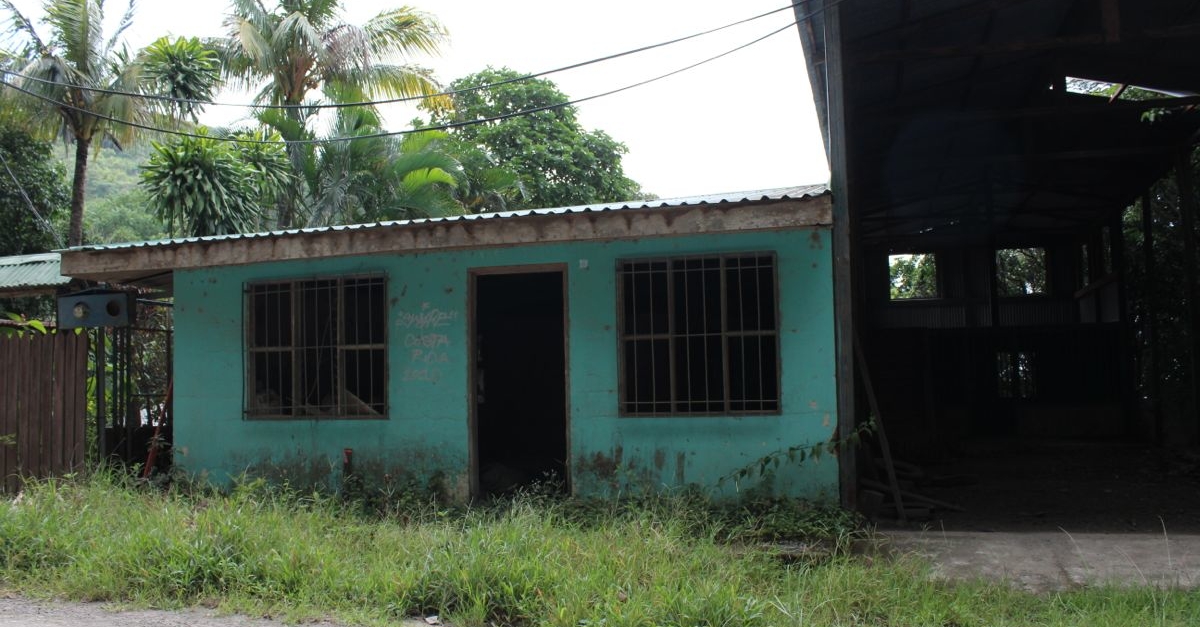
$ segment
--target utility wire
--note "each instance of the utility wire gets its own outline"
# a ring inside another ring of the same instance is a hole
[[[490,117],[452,122],[416,129],[397,131],[385,131],[361,135],[278,141],[245,139],[217,136],[165,129],[119,119],[75,106],[31,91],[2,80],[0,84],[56,106],[72,110],[97,118],[143,130],[185,137],[254,144],[292,144],[299,145],[332,143],[400,136],[434,130],[447,130],[495,122],[551,110],[555,110],[619,93],[664,79],[709,63],[761,42],[773,36],[797,26],[796,21],[746,43],[718,54],[655,77],[597,94],[560,103],[542,106]]]
[[[49,221],[44,218],[38,211],[24,188],[11,169],[3,151],[0,151],[0,161],[17,188],[25,202],[27,207],[34,217],[39,226],[47,232],[51,234],[59,248],[63,247],[64,243],[61,236]]]
[[[155,94],[145,94],[59,82],[32,76],[1,68],[0,75],[10,75],[29,81],[98,93],[182,104],[267,110],[276,109],[302,109],[309,110],[336,109],[402,103],[459,95],[529,80],[584,67],[684,42],[748,23],[799,6],[805,0],[798,0],[792,4],[714,28],[677,38],[552,69],[477,86],[427,95],[402,97],[346,103],[302,104],[252,104],[221,102],[214,102]],[[837,0],[837,4],[845,0]]]

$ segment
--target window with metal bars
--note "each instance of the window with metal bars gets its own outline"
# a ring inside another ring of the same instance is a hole
[[[387,414],[386,335],[386,280],[379,276],[350,276],[248,284],[245,290],[247,322],[247,417],[257,419],[286,418],[384,418]]]
[[[626,415],[672,415],[729,413],[772,413],[780,410],[775,258],[770,253],[686,258],[626,260],[618,264],[620,310],[621,370],[620,409]]]

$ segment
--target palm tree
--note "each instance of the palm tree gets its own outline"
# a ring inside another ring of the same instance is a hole
[[[313,90],[338,103],[382,98],[435,95],[440,89],[428,69],[402,62],[412,53],[435,54],[446,36],[446,32],[433,16],[405,7],[383,11],[359,27],[342,21],[339,0],[279,0],[271,11],[261,0],[233,0],[231,13],[225,18],[229,34],[222,47],[224,71],[231,84],[246,89],[258,89],[256,103],[293,106],[285,111],[292,123],[291,132],[282,131],[295,168],[301,173],[307,151],[295,141],[307,127],[309,112],[302,107]],[[280,204],[279,227],[290,227],[296,219],[299,199],[294,193]]]
[[[74,143],[75,150],[68,246],[81,245],[87,169],[90,151],[98,149],[97,140],[119,146],[134,139],[136,128],[126,123],[160,124],[167,109],[154,107],[154,102],[131,96],[93,90],[100,89],[133,94],[155,89],[166,95],[211,95],[218,77],[215,55],[195,43],[182,61],[201,69],[186,76],[201,83],[184,86],[170,73],[180,59],[161,59],[157,68],[147,68],[147,55],[133,54],[121,43],[121,36],[133,21],[133,1],[129,2],[113,34],[104,37],[105,0],[46,0],[44,21],[48,28],[48,38],[37,31],[31,20],[21,13],[10,0],[0,0],[12,23],[7,33],[23,41],[24,49],[12,55],[22,77],[10,80],[20,91],[21,103],[35,113],[29,117],[31,126]],[[14,98],[13,89],[6,89],[4,97]]]
[[[333,126],[333,134],[339,137],[362,137],[362,139],[325,144],[311,152],[306,177],[312,211],[310,225],[418,218],[461,213],[461,207],[452,195],[461,176],[462,166],[458,161],[441,150],[438,143],[446,137],[444,133],[429,131],[407,135],[403,138],[374,136],[381,131],[379,116],[370,109],[356,107],[340,110]]]

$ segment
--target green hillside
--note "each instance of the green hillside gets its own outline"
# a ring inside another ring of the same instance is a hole
[[[148,141],[127,147],[122,151],[105,147],[89,159],[86,199],[84,236],[87,243],[110,243],[159,239],[167,236],[164,228],[150,209],[144,191],[138,186],[139,168],[148,158],[153,149]],[[73,152],[60,146],[55,148],[55,154],[64,164],[69,183],[73,166]],[[66,224],[59,226],[64,233]]]

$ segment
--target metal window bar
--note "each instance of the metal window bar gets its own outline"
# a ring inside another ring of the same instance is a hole
[[[620,406],[623,413],[633,415],[660,415],[714,413],[770,413],[779,411],[778,318],[775,308],[775,256],[759,254],[650,260],[625,260],[618,265],[622,320],[620,334],[622,369]],[[654,328],[658,315],[653,294],[656,275],[662,278],[666,303],[666,331]],[[666,373],[670,386],[665,400],[661,399],[657,385]],[[658,364],[658,342],[667,343],[667,363]],[[710,320],[710,307],[719,308],[718,321]],[[703,373],[703,380],[697,381],[694,375]],[[721,372],[710,371],[719,364]],[[714,303],[711,290],[718,294]]]
[[[247,284],[246,292],[247,330],[247,418],[260,419],[384,418],[387,414],[386,337],[386,282],[382,276],[352,276]]]

